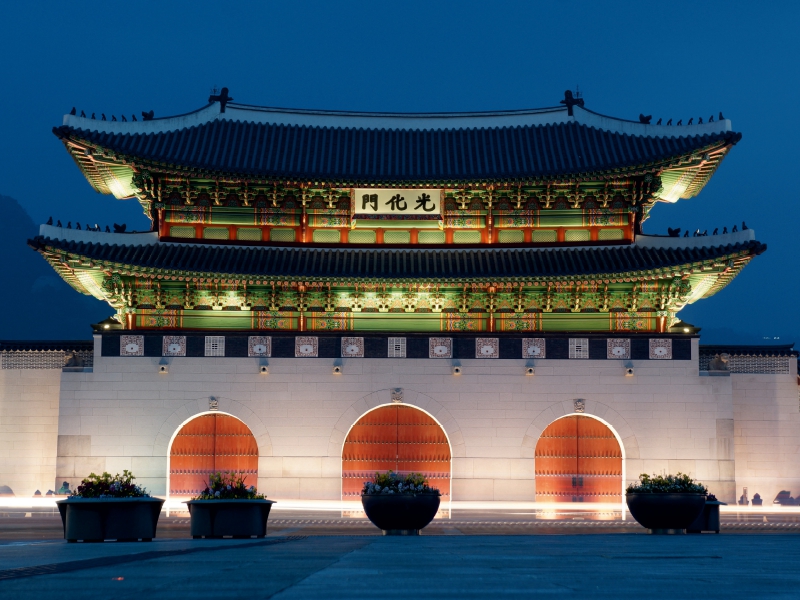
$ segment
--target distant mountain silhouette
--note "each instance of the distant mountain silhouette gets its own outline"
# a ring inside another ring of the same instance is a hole
[[[92,297],[81,294],[72,288],[58,276],[44,259],[27,245],[27,240],[38,234],[38,227],[17,201],[10,197],[0,195],[0,290],[0,339],[91,339],[91,325],[104,319],[114,312],[107,304]]]

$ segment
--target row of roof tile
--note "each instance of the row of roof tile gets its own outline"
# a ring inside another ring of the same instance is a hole
[[[30,246],[40,251],[47,246],[57,248],[92,259],[140,267],[193,272],[237,274],[255,276],[326,278],[409,278],[462,279],[580,275],[642,271],[717,259],[735,252],[748,251],[754,255],[766,251],[766,245],[756,241],[706,248],[644,248],[633,245],[608,247],[539,249],[535,248],[429,249],[401,250],[397,249],[353,248],[247,247],[235,246],[162,243],[138,246],[114,245],[58,240],[39,236],[29,241]]]
[[[471,129],[413,130],[329,128],[216,120],[175,131],[144,134],[125,134],[90,131],[64,126],[53,129],[60,138],[75,137],[119,153],[147,160],[203,170],[269,177],[305,178],[353,182],[404,181],[432,181],[521,179],[613,170],[655,163],[702,150],[721,143],[734,144],[742,137],[740,133],[728,132],[680,137],[652,137],[623,134],[572,122],[543,125]]]

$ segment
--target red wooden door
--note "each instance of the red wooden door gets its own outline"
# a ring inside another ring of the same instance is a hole
[[[174,439],[170,454],[170,495],[196,495],[206,486],[210,474],[217,472],[237,471],[244,474],[248,485],[257,485],[258,451],[256,440],[246,425],[234,417],[220,414],[210,414],[195,418],[184,425]]]
[[[616,438],[609,428],[601,422],[590,417],[575,415],[556,420],[547,427],[538,441],[535,453],[536,502],[621,502],[622,470],[622,453]]]
[[[451,458],[449,444],[443,431],[436,421],[421,410],[406,405],[392,405],[378,408],[366,414],[351,428],[344,445],[342,459],[342,499],[354,499],[360,496],[364,481],[371,479],[375,472],[391,470],[400,473],[420,472],[427,477],[431,486],[438,488],[447,500],[450,496],[450,464]]]

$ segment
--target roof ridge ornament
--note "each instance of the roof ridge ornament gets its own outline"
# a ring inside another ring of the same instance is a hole
[[[216,89],[212,90],[212,94],[208,98],[209,103],[218,102],[220,103],[220,113],[226,113],[226,106],[228,102],[233,101],[233,98],[229,96],[229,91],[227,87],[223,87],[218,94],[216,93]]]
[[[574,116],[573,107],[576,105],[584,108],[584,100],[581,96],[581,92],[576,91],[574,96],[572,90],[566,90],[564,93],[564,99],[559,102],[565,105],[568,110],[568,116]]]

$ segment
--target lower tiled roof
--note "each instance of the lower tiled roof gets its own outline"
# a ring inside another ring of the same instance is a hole
[[[740,252],[756,255],[766,251],[766,245],[756,241],[704,248],[643,248],[635,245],[625,246],[578,248],[514,248],[412,249],[279,247],[252,247],[167,243],[138,246],[115,245],[59,240],[38,236],[28,242],[33,249],[42,250],[49,247],[95,260],[140,267],[175,271],[284,277],[335,278],[416,278],[455,279],[530,277],[544,276],[551,277],[608,273],[628,273],[714,260]]]

